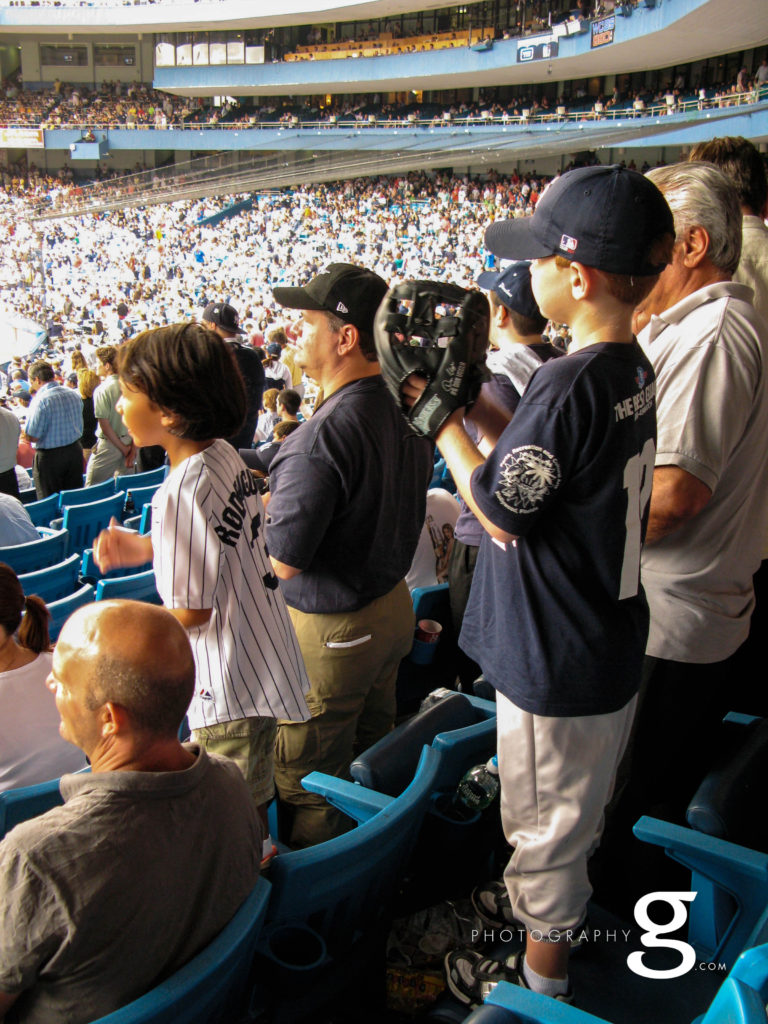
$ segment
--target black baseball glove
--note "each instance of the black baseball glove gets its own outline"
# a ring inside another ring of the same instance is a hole
[[[377,356],[386,382],[397,403],[414,429],[427,436],[434,438],[447,418],[458,408],[469,407],[476,399],[482,383],[491,377],[485,364],[488,342],[490,312],[487,298],[480,292],[467,290],[454,285],[427,281],[407,281],[389,290],[377,312],[374,329]],[[419,374],[429,382],[418,401],[410,408],[404,405],[401,390],[403,383],[410,374]]]

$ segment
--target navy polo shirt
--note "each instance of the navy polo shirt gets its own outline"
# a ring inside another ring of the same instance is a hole
[[[334,613],[357,610],[390,591],[406,576],[415,552],[426,511],[426,493],[433,469],[432,442],[414,433],[396,406],[380,374],[348,383],[325,400],[311,418],[285,439],[270,467],[271,496],[266,537],[270,555],[302,572],[280,584],[288,604],[306,613]]]

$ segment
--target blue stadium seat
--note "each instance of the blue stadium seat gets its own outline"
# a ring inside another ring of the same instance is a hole
[[[698,894],[689,911],[689,941],[703,961],[722,962],[731,967],[742,950],[757,944],[757,934],[768,914],[768,837],[762,795],[768,760],[768,720],[730,713],[724,721],[722,750],[689,804],[686,814],[690,829],[643,816],[633,830],[639,839],[664,848],[667,855],[692,871],[690,889]]]
[[[61,491],[59,495],[59,508],[62,509],[66,506],[72,506],[92,503],[115,494],[114,480],[110,479],[101,483],[75,489]]]
[[[414,588],[411,592],[411,596],[414,608],[414,612],[416,623],[421,619],[431,619],[443,623],[450,621],[449,588],[448,582],[434,585]]]
[[[433,469],[433,474],[429,486],[431,488],[440,487],[443,475],[447,468],[446,460],[441,457],[435,462]]]
[[[143,535],[149,534],[151,530],[152,514],[152,507],[151,503],[146,503],[142,509],[142,513],[139,525],[139,532]]]
[[[101,579],[96,586],[96,601],[116,599],[130,599],[160,605],[162,601],[157,591],[156,582],[154,571],[150,570],[131,575]]]
[[[77,587],[81,560],[79,554],[75,553],[63,561],[47,568],[20,575],[19,580],[26,595],[36,595],[40,597],[46,602],[54,601],[72,594]]]
[[[762,1024],[766,1019],[766,1004],[768,1000],[768,945],[764,944],[743,952],[733,969],[717,993],[708,1010],[700,1020],[700,1024]]]
[[[93,602],[95,598],[94,588],[90,585],[85,585],[71,595],[48,604],[48,609],[50,613],[49,631],[51,642],[55,643],[64,624],[69,615],[81,606]]]
[[[456,484],[450,471],[446,465],[442,473],[439,486],[455,495],[457,492]]]
[[[244,999],[255,948],[260,935],[270,896],[271,884],[261,877],[232,920],[213,941],[185,965],[142,997],[98,1020],[93,1024],[207,1024],[223,1024],[244,1019],[245,1011]]]
[[[0,548],[0,561],[10,566],[17,573],[26,573],[40,569],[63,560],[68,555],[69,535],[66,529],[55,531],[38,527],[38,531],[41,535],[40,540],[28,542],[24,544]]]
[[[153,484],[139,488],[128,488],[126,491],[126,512],[128,507],[129,497],[132,504],[131,516],[138,510],[143,510],[144,505],[151,502],[153,497],[160,485],[158,484]]]
[[[53,807],[61,805],[63,801],[59,788],[59,778],[38,784],[0,792],[0,839],[19,823],[42,814]]]
[[[151,529],[152,509],[151,503],[148,502],[143,505],[141,513],[136,515],[130,516],[124,519],[123,524],[125,527],[135,530],[143,535],[149,534]]]
[[[484,882],[492,872],[491,851],[500,838],[499,810],[465,815],[456,812],[452,799],[462,775],[474,765],[487,762],[497,750],[495,703],[462,694],[453,694],[397,727],[352,762],[350,773],[359,784],[394,796],[398,795],[413,777],[423,744],[430,744],[439,759],[428,809],[408,870],[408,889],[421,904],[436,903],[457,891],[456,865],[461,864],[462,885]]]
[[[121,578],[138,573],[142,573],[152,568],[152,561],[148,562],[141,566],[130,568],[119,568],[103,574],[96,564],[92,548],[86,548],[83,553],[80,574],[84,582],[90,583],[95,586],[99,580],[105,580]]]
[[[114,478],[114,491],[124,490],[127,491],[154,485],[158,486],[163,482],[168,471],[168,466],[162,466],[158,468],[141,473],[119,475]]]
[[[726,979],[718,990],[705,1014],[696,1018],[694,1024],[765,1024],[768,995],[768,945],[763,944],[743,952]],[[484,1005],[465,1018],[465,1024],[608,1024],[602,1018],[515,985],[501,981],[486,998]],[[675,1021],[667,1016],[664,1024],[690,1024],[690,1016]]]
[[[267,924],[259,942],[255,997],[268,1005],[272,1024],[299,1021],[306,1013],[317,1014],[324,1005],[348,985],[358,966],[365,962],[379,942],[403,868],[408,859],[426,809],[438,768],[438,754],[429,748],[424,748],[414,780],[401,795],[395,798],[313,771],[301,783],[306,790],[324,795],[330,803],[360,823],[349,832],[311,848],[283,853],[274,859],[269,870],[273,888],[267,916]]]
[[[454,693],[398,726],[353,761],[350,770],[353,780],[363,786],[393,796],[402,792],[414,776],[424,743],[430,745],[439,753],[439,764],[435,782],[435,792],[455,786],[463,773],[475,764],[491,757],[496,752],[496,708],[494,703],[463,694]]]
[[[668,856],[692,871],[690,890],[698,893],[690,911],[688,940],[702,960],[726,963],[730,968],[742,950],[754,944],[755,934],[768,910],[768,855],[670,823],[643,816],[632,829],[639,839],[664,848]]]
[[[26,504],[26,510],[35,526],[42,527],[48,527],[51,521],[59,513],[59,494],[55,493],[43,499]]]
[[[125,501],[125,492],[121,491],[111,496],[85,505],[63,506],[63,528],[69,531],[70,538],[68,552],[81,552],[87,547],[92,546],[93,542],[100,531],[108,526],[111,518],[121,519]]]

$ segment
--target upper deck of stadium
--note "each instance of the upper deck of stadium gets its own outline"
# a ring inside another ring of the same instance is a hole
[[[0,43],[15,43],[21,48],[24,82],[84,81],[107,77],[152,81],[154,87],[182,95],[305,95],[324,92],[433,90],[570,80],[679,65],[719,54],[756,48],[768,43],[768,21],[761,0],[645,0],[636,6],[616,7],[609,33],[600,35],[601,45],[596,45],[595,20],[556,25],[528,36],[496,40],[487,50],[469,46],[390,55],[329,60],[265,60],[254,46],[248,55],[245,47],[226,46],[229,36],[234,44],[246,30],[368,19],[392,18],[414,9],[413,0],[378,0],[329,6],[326,0],[288,0],[283,4],[268,0],[256,12],[246,0],[213,3],[63,6],[0,6]],[[90,52],[86,66],[47,66],[31,52],[37,42],[83,42],[89,47],[117,36],[136,39],[138,54],[133,65],[95,69]],[[200,33],[213,33],[228,53],[222,63],[192,55],[193,37]],[[475,13],[475,38],[479,43],[493,11],[490,4],[478,3],[465,7],[469,19]],[[418,5],[421,12],[437,9],[438,3]]]

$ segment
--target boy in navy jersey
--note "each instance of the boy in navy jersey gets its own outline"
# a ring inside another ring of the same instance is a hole
[[[589,894],[586,860],[598,841],[617,766],[631,727],[648,628],[648,608],[639,581],[639,561],[652,483],[656,431],[654,374],[630,330],[633,308],[647,294],[671,256],[674,233],[672,215],[660,192],[642,175],[617,167],[594,167],[568,172],[550,186],[530,219],[496,222],[485,233],[486,247],[503,258],[533,258],[533,291],[543,315],[571,326],[572,340],[567,357],[547,362],[535,371],[510,423],[504,426],[480,400],[470,415],[496,446],[485,461],[464,430],[461,409],[448,419],[436,439],[461,493],[485,529],[460,642],[497,690],[502,823],[514,851],[503,880],[473,894],[476,908],[487,921],[524,932],[527,948],[498,963],[473,950],[456,950],[445,958],[449,988],[463,1001],[476,1006],[499,980],[507,980],[569,1002],[568,955],[582,931]],[[421,383],[411,377],[404,387],[406,402],[420,393]]]

